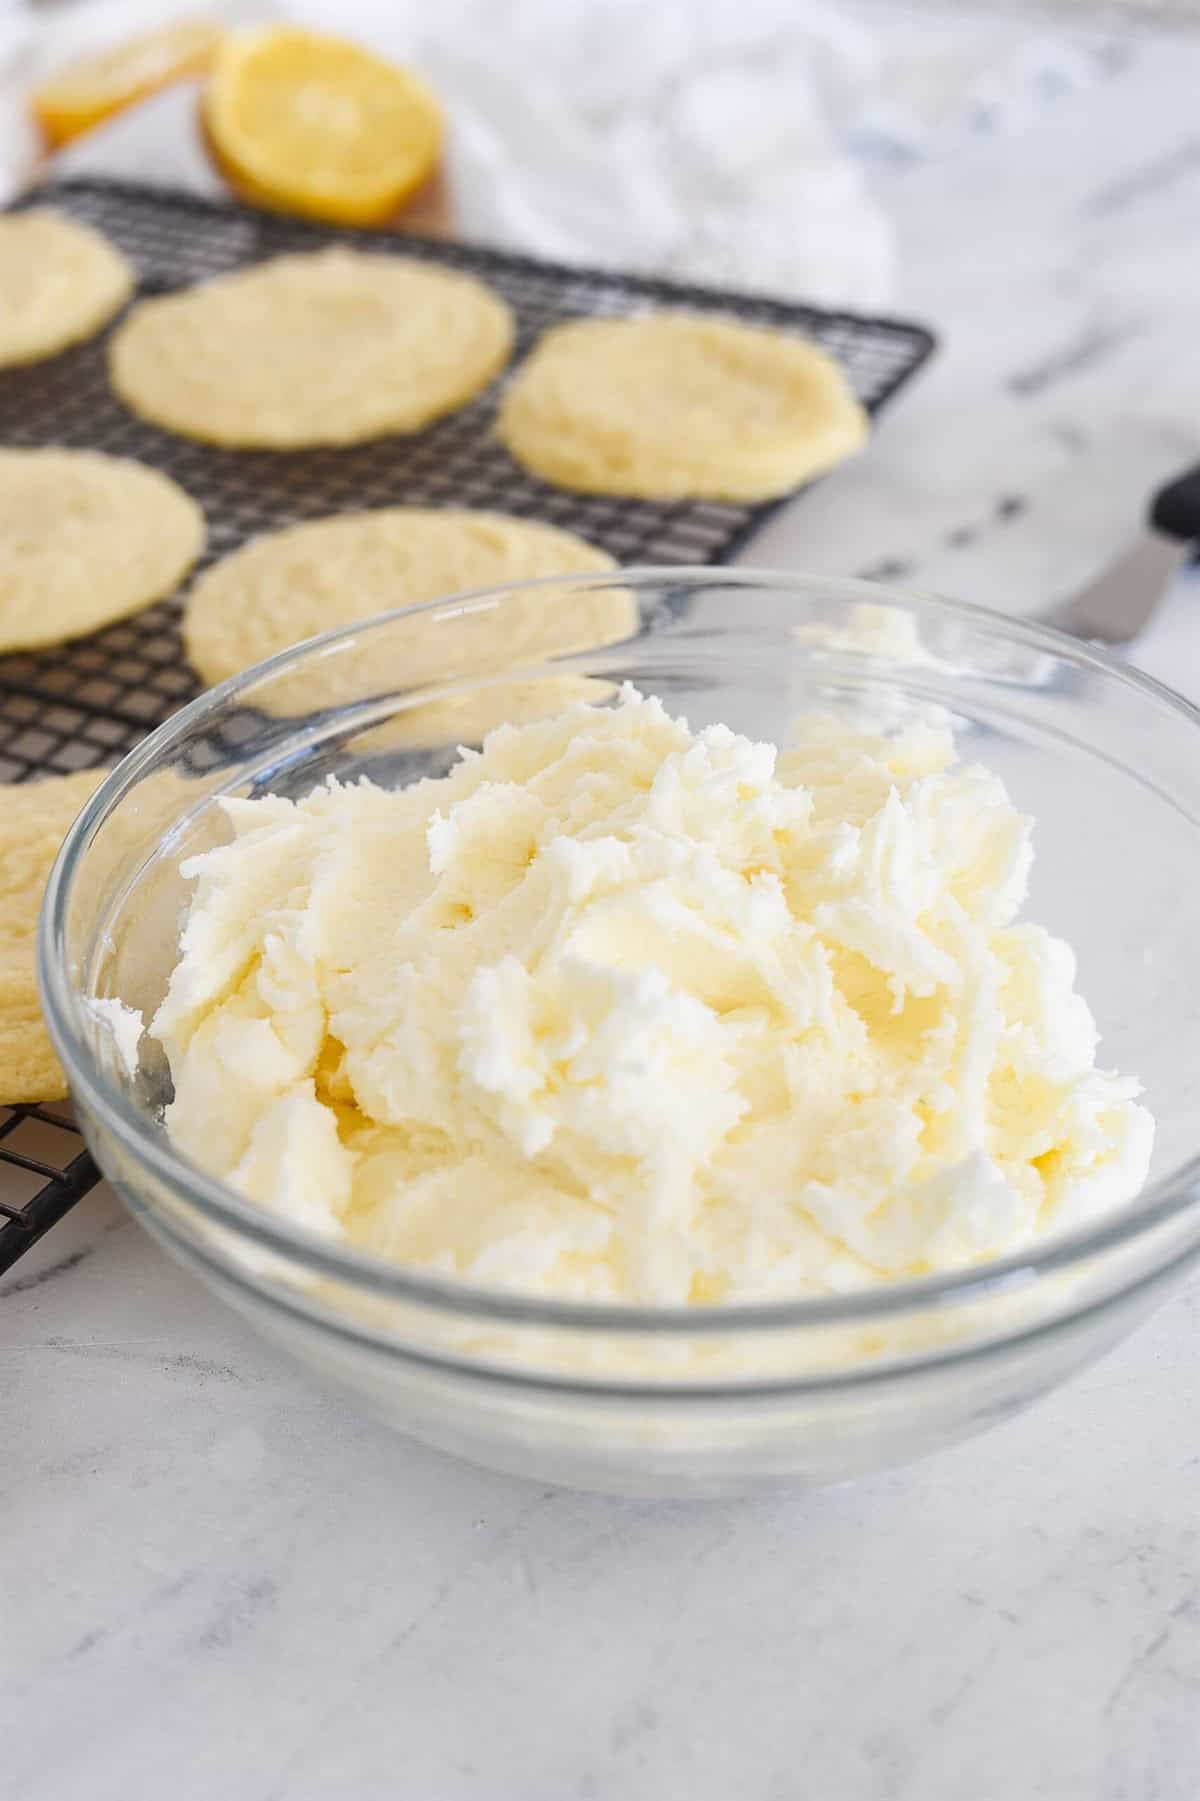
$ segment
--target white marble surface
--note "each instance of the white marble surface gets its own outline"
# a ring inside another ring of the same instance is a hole
[[[312,1388],[162,1256],[99,1190],[0,1286],[0,1709],[2,1801],[117,1801],[165,1793],[175,1801],[467,1801],[1182,1801],[1200,1794],[1200,1296],[1187,1290],[1108,1360],[1025,1416],[935,1461],[842,1490],[743,1505],[650,1506],[546,1491],[469,1469],[387,1435]],[[941,361],[887,419],[867,456],[785,513],[754,548],[755,561],[838,570],[902,565],[913,580],[1024,611],[1046,603],[1116,547],[1152,482],[1195,453],[1200,439],[1198,42],[1129,41],[1106,79],[1032,117],[1018,137],[958,139],[913,161],[868,165],[900,246],[897,306],[933,320],[947,336]],[[1200,583],[1182,579],[1136,655],[1200,699]]]

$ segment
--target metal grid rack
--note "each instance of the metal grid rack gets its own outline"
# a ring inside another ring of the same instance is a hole
[[[65,1106],[27,1106],[0,1110],[0,1162],[8,1167],[5,1182],[7,1199],[0,1199],[0,1273],[7,1269],[89,1191],[99,1177],[89,1153],[82,1147],[78,1130]]]
[[[201,569],[252,536],[307,518],[398,503],[484,507],[546,521],[583,535],[625,563],[718,563],[729,559],[781,503],[754,506],[693,502],[658,503],[567,493],[544,484],[515,466],[491,431],[499,386],[414,437],[391,437],[348,448],[290,453],[225,451],[172,436],[134,418],[108,388],[104,334],[42,363],[0,371],[0,442],[7,447],[70,446],[135,457],[174,476],[205,509],[210,533]],[[226,203],[124,183],[85,179],[40,188],[17,205],[52,203],[106,233],[133,260],[143,295],[172,289],[281,252],[345,243],[382,254],[405,254],[478,275],[502,294],[517,315],[517,360],[547,327],[568,318],[630,314],[666,304],[794,330],[821,344],[840,360],[864,406],[875,413],[926,360],[935,342],[923,327],[603,270],[562,266],[514,254],[399,234],[339,231]],[[178,595],[106,630],[53,651],[0,658],[0,783],[114,761],[197,691],[180,646]],[[97,1173],[58,1109],[0,1109],[0,1164],[15,1165],[38,1186],[27,1202],[0,1209],[0,1272],[92,1186]],[[22,1141],[34,1137],[41,1149],[22,1152]],[[67,1142],[54,1155],[45,1135]]]

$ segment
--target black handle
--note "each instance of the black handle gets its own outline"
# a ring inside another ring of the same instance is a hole
[[[1182,542],[1200,541],[1200,464],[1197,464],[1160,489],[1151,501],[1150,520],[1155,531]]]

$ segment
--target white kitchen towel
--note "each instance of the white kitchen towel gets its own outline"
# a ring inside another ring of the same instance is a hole
[[[12,192],[27,176],[34,142],[23,102],[32,81],[70,53],[114,41],[174,13],[206,13],[234,23],[279,16],[352,35],[425,71],[445,99],[452,123],[449,164],[456,228],[466,238],[571,260],[592,261],[866,309],[888,304],[896,258],[889,220],[869,187],[872,165],[943,154],[966,130],[1017,130],[1030,109],[1101,74],[1105,47],[971,8],[921,10],[868,0],[669,0],[437,0],[147,0],[93,0],[90,5],[16,6],[0,14],[0,187]],[[193,88],[159,97],[81,140],[60,159],[64,171],[103,172],[221,192],[195,127]]]
[[[892,234],[853,157],[839,142],[845,101],[870,82],[872,40],[831,5],[744,0],[735,8],[689,1],[595,0],[580,8],[549,0],[438,0],[279,0],[263,6],[233,2],[205,9],[235,21],[277,15],[350,34],[425,71],[445,99],[452,123],[449,164],[457,228],[464,237],[536,252],[865,307],[887,302],[893,269]],[[0,19],[0,185],[13,192],[27,173],[33,141],[23,99],[34,79],[68,54],[119,39],[172,11],[197,13],[196,0],[102,0],[87,7],[21,8]],[[183,89],[91,133],[61,159],[64,171],[99,171],[214,188],[191,118],[195,93]]]

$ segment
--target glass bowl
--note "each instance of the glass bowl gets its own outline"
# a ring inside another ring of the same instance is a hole
[[[695,1495],[830,1482],[926,1453],[1011,1414],[1111,1346],[1179,1279],[1200,1250],[1200,952],[1193,917],[1200,884],[1200,714],[1183,700],[1090,647],[965,605],[867,584],[746,571],[659,569],[523,585],[393,613],[291,650],[196,700],[148,738],[98,789],[68,836],[48,887],[39,942],[44,1008],[90,1148],[132,1211],[172,1253],[302,1361],[410,1434],[469,1459],[547,1481],[625,1493]],[[444,768],[498,719],[553,712],[579,692],[601,701],[629,680],[698,727],[718,720],[752,736],[786,742],[791,718],[815,707],[900,721],[936,707],[953,716],[963,757],[989,764],[1036,826],[1029,914],[1077,947],[1080,985],[1101,1025],[1101,1065],[1139,1076],[1158,1125],[1154,1165],[1140,1198],[1081,1229],[1004,1260],[859,1295],[754,1306],[665,1309],[524,1298],[402,1268],[314,1237],[248,1202],[176,1153],[159,1123],[170,1085],[160,1052],[144,1038],[137,1067],[128,1071],[91,1001],[117,995],[151,1017],[176,956],[184,857],[227,836],[217,796],[304,792],[331,773],[396,785]],[[618,642],[594,644],[598,618]]]

